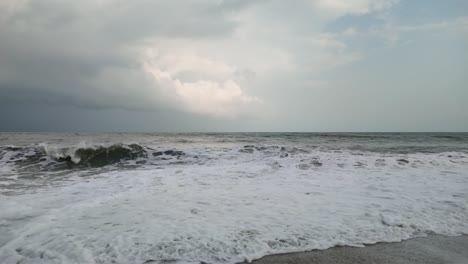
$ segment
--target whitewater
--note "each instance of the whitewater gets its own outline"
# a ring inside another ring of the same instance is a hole
[[[48,263],[223,263],[228,264],[254,260],[266,255],[328,248],[339,245],[358,246],[380,242],[397,242],[411,238],[436,234],[455,236],[468,234],[468,133],[405,134],[371,133],[305,134],[293,133],[175,134],[100,134],[0,133],[0,263],[10,264]]]

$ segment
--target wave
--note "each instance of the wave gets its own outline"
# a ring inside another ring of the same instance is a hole
[[[13,163],[23,167],[33,165],[43,165],[44,169],[83,167],[100,167],[118,163],[123,161],[134,160],[140,158],[146,158],[148,155],[147,151],[141,146],[137,144],[114,144],[106,146],[105,145],[83,146],[74,146],[70,147],[56,146],[52,146],[45,144],[40,144],[36,146],[19,147],[15,146],[7,146],[0,149],[0,159],[5,163]]]
[[[78,165],[82,165],[94,167],[98,167],[107,165],[117,163],[123,160],[133,160],[138,158],[147,157],[147,153],[142,146],[135,144],[131,144],[127,145],[123,144],[115,144],[108,146],[99,146],[80,148],[55,148],[45,147],[44,150],[46,155],[59,162],[70,162]]]
[[[137,167],[162,166],[190,164],[204,165],[224,161],[234,161],[242,163],[267,164],[275,168],[290,167],[302,170],[323,168],[346,169],[379,169],[383,167],[394,168],[420,168],[428,166],[447,168],[457,165],[463,166],[468,163],[468,158],[465,152],[444,152],[432,153],[414,148],[420,152],[415,153],[385,149],[381,152],[364,151],[352,148],[344,149],[310,145],[270,145],[260,144],[236,145],[228,147],[184,146],[182,150],[168,147],[160,147],[141,144],[123,144],[125,143],[91,145],[84,143],[72,146],[43,144],[19,147],[15,146],[6,146],[0,147],[0,167],[7,171],[24,171],[29,173],[68,170],[73,169],[82,170],[112,166],[122,168],[127,167],[132,168]]]
[[[6,146],[0,147],[0,166],[11,165],[20,169],[28,168],[29,172],[34,168],[40,171],[95,168],[113,165],[122,166],[133,165],[131,166],[146,164],[151,160],[156,164],[164,163],[181,163],[180,159],[186,155],[184,151],[173,149],[155,149],[151,147],[138,144],[126,144],[122,143],[102,145],[90,145],[85,143],[81,143],[75,146],[69,146],[51,145],[42,143],[37,145],[25,146]]]

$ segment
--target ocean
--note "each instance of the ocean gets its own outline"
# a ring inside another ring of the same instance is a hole
[[[468,234],[468,133],[185,133],[174,134],[140,133],[83,134],[73,133],[0,133],[0,263],[35,263],[235,263],[256,259],[266,255],[329,248],[335,246],[361,246],[378,242],[395,242],[430,234],[457,235]]]

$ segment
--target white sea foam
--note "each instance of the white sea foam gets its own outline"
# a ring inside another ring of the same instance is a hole
[[[355,153],[348,151],[315,152],[287,149],[289,155],[280,157],[281,149],[277,146],[271,150],[238,152],[239,148],[200,149],[185,149],[189,160],[200,155],[203,162],[186,164],[176,163],[159,166],[147,165],[135,169],[113,170],[85,177],[78,172],[70,173],[66,183],[0,197],[0,259],[5,263],[142,263],[152,260],[156,263],[201,263],[232,263],[255,259],[268,254],[328,248],[337,245],[359,246],[382,241],[397,241],[431,233],[454,235],[468,234],[468,158],[459,153],[415,154],[400,154]]]

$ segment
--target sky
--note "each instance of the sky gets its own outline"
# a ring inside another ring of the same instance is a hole
[[[133,0],[0,0],[0,131],[153,132],[238,132],[242,131],[365,132],[468,131],[468,1],[464,0],[225,0]]]

